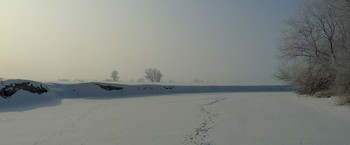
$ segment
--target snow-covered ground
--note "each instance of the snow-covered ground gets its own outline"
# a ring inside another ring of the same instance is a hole
[[[158,85],[129,85],[94,83],[70,84],[50,84],[31,81],[28,85],[26,80],[10,80],[1,84],[3,94],[15,89],[16,93],[6,99],[0,97],[0,145],[64,145],[68,144],[81,145],[94,145],[98,144],[109,145],[132,145],[136,144],[151,145],[228,145],[236,144],[243,145],[349,145],[350,121],[350,108],[343,106],[336,106],[334,99],[320,99],[297,97],[290,88],[281,86],[180,86]],[[47,92],[40,94],[30,92],[33,87],[46,88]]]
[[[111,145],[132,145],[136,144],[151,145],[195,145],[199,144],[212,145],[230,145],[234,144],[245,145],[348,145],[350,141],[349,135],[350,131],[350,111],[348,107],[336,106],[328,99],[317,99],[298,97],[293,93],[281,93],[262,92],[258,93],[213,93],[166,95],[120,98],[71,98],[63,99],[60,105],[45,107],[22,111],[0,112],[0,144],[33,145],[64,145],[68,144],[85,145],[94,145],[98,144]]]

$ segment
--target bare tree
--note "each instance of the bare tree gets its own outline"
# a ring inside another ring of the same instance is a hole
[[[118,73],[119,75],[118,71],[114,70],[114,72],[113,70],[110,77],[113,79],[114,83],[115,82],[119,80],[119,78]]]
[[[162,77],[163,77],[162,73],[158,70],[155,68],[148,68],[150,69],[146,69],[145,72],[146,76],[145,77],[146,79],[151,81],[152,82],[160,82]]]
[[[349,20],[350,12],[349,2],[344,0],[313,0],[306,3],[301,7],[297,16],[289,18],[286,22],[288,28],[283,31],[284,38],[283,36],[279,57],[282,61],[282,65],[279,68],[276,77],[286,82],[297,89],[300,94],[313,95],[320,92],[330,92],[337,93],[334,91],[337,86],[337,80],[342,82],[345,80],[338,77],[350,73],[348,60],[350,60],[349,41],[350,26]]]

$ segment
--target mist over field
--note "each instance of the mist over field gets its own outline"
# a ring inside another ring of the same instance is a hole
[[[227,84],[270,85],[281,84],[281,82],[273,78],[277,64],[276,55],[276,47],[285,18],[295,13],[297,2],[288,0],[248,1],[237,0],[233,1],[168,1],[154,0],[148,1],[126,0],[110,1],[56,0],[52,1],[38,0],[33,1],[19,0],[0,0],[0,48],[3,55],[0,57],[1,77],[11,79],[26,79],[44,81],[54,81],[61,79],[92,81],[110,79],[110,74],[114,69],[119,72],[120,80],[126,82],[144,77],[144,70],[148,68],[158,68],[164,75],[163,81],[171,80],[183,83],[192,82],[196,79],[206,82]]]

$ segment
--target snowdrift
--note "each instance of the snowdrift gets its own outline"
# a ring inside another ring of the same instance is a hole
[[[142,85],[135,85],[115,84],[96,82],[73,84],[42,83],[29,80],[6,80],[1,82],[0,87],[0,109],[6,108],[5,106],[15,107],[16,108],[26,106],[37,106],[37,104],[46,104],[50,102],[49,104],[60,104],[60,99],[65,98],[112,98],[110,97],[116,98],[136,96],[155,95],[173,94],[192,93],[206,93],[229,92],[289,92],[294,91],[291,87],[285,86],[187,86],[165,85],[146,84]]]

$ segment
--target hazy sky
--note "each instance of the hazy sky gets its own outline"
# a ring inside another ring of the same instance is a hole
[[[283,24],[283,20],[296,13],[297,1],[293,0],[0,0],[0,76],[6,78],[19,78],[37,80],[56,80],[60,78],[71,79],[100,80],[108,78],[113,70],[119,71],[121,80],[126,81],[143,77],[145,68],[158,68],[164,75],[164,80],[172,79],[178,82],[187,82],[197,79],[213,82],[251,84],[275,84],[279,82],[272,77],[278,62],[276,56],[278,41]]]

